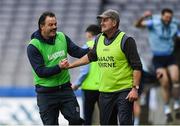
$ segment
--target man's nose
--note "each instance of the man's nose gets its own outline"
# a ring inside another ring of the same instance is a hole
[[[53,25],[53,28],[57,28],[57,26],[55,25]]]

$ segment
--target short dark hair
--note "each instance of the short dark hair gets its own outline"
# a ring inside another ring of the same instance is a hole
[[[43,13],[42,14],[39,19],[38,23],[39,31],[40,29],[40,25],[44,25],[45,24],[45,20],[47,16],[51,17],[55,17],[55,14],[53,12],[47,11]]]
[[[86,30],[86,32],[91,32],[93,36],[94,35],[98,35],[101,31],[101,29],[98,25],[92,24],[88,26]]]
[[[173,14],[173,11],[169,8],[164,8],[161,12],[162,16],[163,15],[167,12]]]

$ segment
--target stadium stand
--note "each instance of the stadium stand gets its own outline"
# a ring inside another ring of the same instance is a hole
[[[111,8],[118,10],[121,14],[121,22],[120,26],[122,30],[135,37],[137,44],[139,52],[142,58],[149,59],[151,58],[151,55],[148,46],[146,37],[147,33],[146,31],[140,31],[133,27],[133,21],[142,14],[142,12],[146,10],[150,10],[154,13],[158,13],[160,9],[165,7],[169,7],[175,10],[175,15],[180,17],[179,12],[180,8],[178,5],[179,0],[135,0],[137,1],[131,0],[92,0],[67,0],[38,0],[34,1],[24,0],[1,0],[0,3],[0,61],[0,86],[22,85],[26,86],[32,84],[32,78],[31,71],[26,55],[26,46],[30,40],[30,36],[33,31],[37,29],[37,23],[38,17],[43,11],[50,10],[56,13],[59,22],[59,29],[65,32],[74,41],[81,46],[85,40],[84,35],[84,30],[88,24],[96,23],[96,15],[102,11],[106,9]],[[72,80],[74,80],[76,71],[72,70]]]
[[[34,1],[24,0],[1,0],[0,3],[0,51],[0,86],[28,86],[32,85],[32,80],[31,69],[27,61],[26,52],[26,46],[30,39],[31,33],[37,29],[37,22],[40,14],[44,11],[49,10],[55,12],[58,19],[59,29],[63,31],[75,42],[81,47],[84,41],[85,41],[84,36],[84,29],[91,23],[96,23],[96,18],[95,18],[98,13],[98,9],[101,1],[97,0],[90,0],[86,1],[82,0],[38,0]]]

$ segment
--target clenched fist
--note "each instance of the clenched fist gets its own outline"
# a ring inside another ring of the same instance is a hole
[[[63,60],[59,62],[59,67],[62,69],[68,69],[69,63],[67,59],[63,59]]]

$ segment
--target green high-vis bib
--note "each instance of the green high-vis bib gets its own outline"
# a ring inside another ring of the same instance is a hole
[[[29,44],[31,44],[37,48],[43,57],[45,66],[48,67],[52,67],[60,63],[58,62],[66,58],[67,58],[67,43],[65,37],[65,35],[61,32],[57,32],[56,36],[55,43],[56,44],[52,45],[42,42],[39,41],[41,40],[35,39],[35,38],[31,40]],[[69,80],[70,82],[70,76],[68,70],[60,70],[62,71],[58,74],[48,77],[45,78],[41,77],[38,76],[32,68],[34,80],[35,85],[38,84],[47,87],[52,87],[60,85],[68,82]]]
[[[85,79],[82,83],[81,89],[82,88],[84,90],[99,90],[100,73],[99,67],[97,63],[98,62],[91,62],[89,65],[89,70],[88,74]],[[88,47],[93,47],[94,43],[94,41],[89,41],[86,43]]]
[[[97,48],[98,64],[100,68],[101,73],[99,91],[102,92],[113,92],[122,90],[127,89],[132,87],[133,79],[133,71],[126,58],[125,55],[120,47],[122,40],[123,37],[125,33],[124,32],[120,32],[116,38],[110,45],[106,45],[104,44],[105,38],[101,33],[99,40],[98,41]]]

